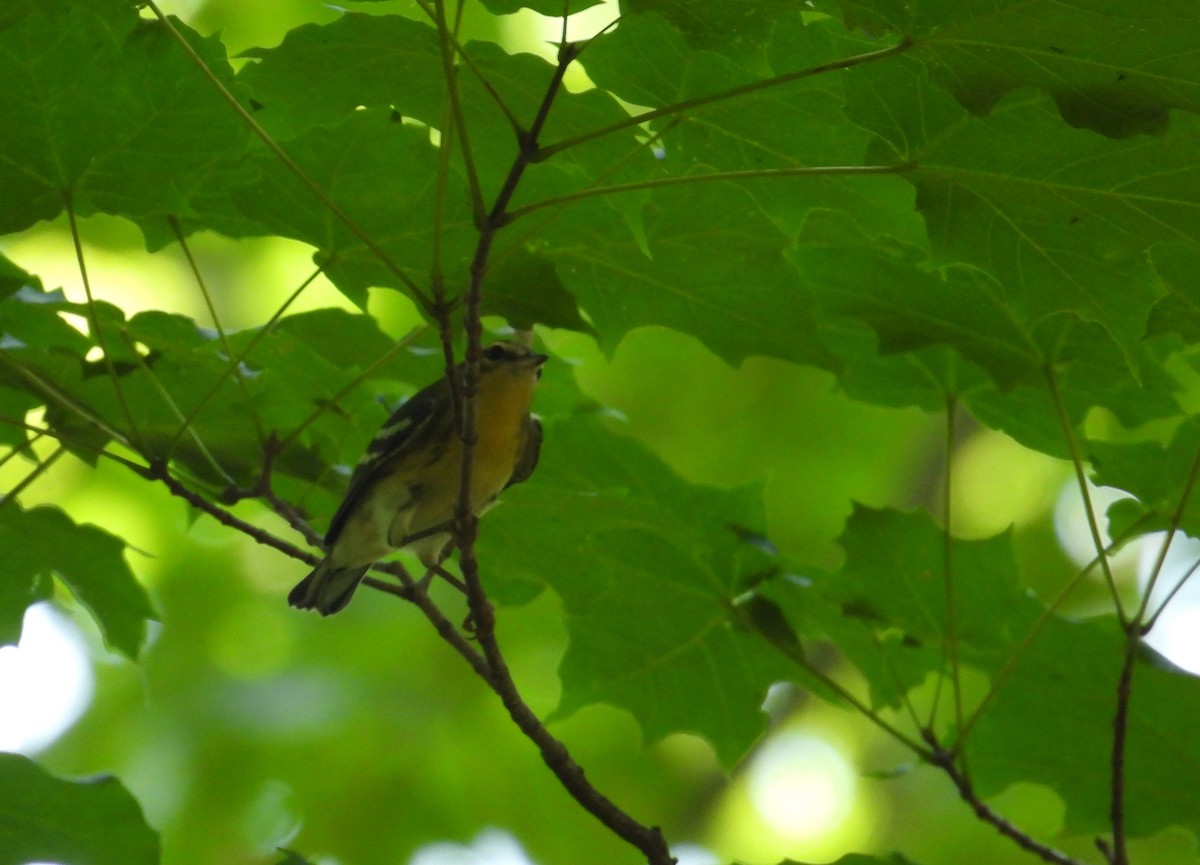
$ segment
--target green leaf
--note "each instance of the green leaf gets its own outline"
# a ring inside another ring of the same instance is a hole
[[[650,742],[677,731],[693,731],[707,738],[727,764],[741,756],[762,731],[766,717],[759,708],[769,685],[794,671],[784,657],[759,638],[733,625],[733,606],[742,576],[762,565],[762,554],[739,540],[730,524],[751,525],[762,522],[752,496],[701,489],[683,483],[637,445],[608,431],[594,418],[580,416],[548,424],[541,462],[532,480],[505,493],[503,505],[488,514],[481,527],[480,558],[497,591],[511,592],[528,583],[549,585],[563,600],[570,643],[559,673],[564,685],[558,717],[595,702],[611,703],[632,712]]]
[[[947,555],[956,581],[954,631],[960,650],[992,652],[1012,649],[1013,635],[1007,622],[994,611],[1022,598],[1016,586],[1017,569],[1008,534],[982,541],[947,540],[928,514],[875,510],[857,505],[840,539],[847,561],[838,572],[802,582],[777,582],[766,591],[777,601],[802,635],[832,639],[869,681],[873,705],[899,707],[906,693],[924,681],[928,674],[946,669],[945,641],[950,633],[945,571]]]
[[[597,335],[593,327],[581,317],[574,299],[559,278],[553,264],[537,255],[518,248],[512,254],[502,258],[489,270],[483,301],[483,314],[503,316],[516,329],[530,329],[536,324],[557,328],[564,328]]]
[[[719,47],[739,54],[751,50],[769,37],[773,24],[781,18],[795,11],[795,5],[787,0],[766,0],[756,3],[747,3],[736,0],[709,0],[703,3],[695,3],[688,0],[631,0],[622,7],[623,13],[631,18],[648,13],[658,14],[673,24],[697,47]]]
[[[832,362],[817,334],[811,298],[798,283],[784,256],[787,240],[747,192],[710,183],[658,190],[643,210],[644,243],[627,230],[623,216],[602,204],[576,207],[563,214],[552,226],[552,243],[542,254],[557,263],[557,272],[600,334],[602,346],[610,351],[628,330],[642,325],[661,324],[696,336],[731,364],[753,354],[831,366]],[[697,260],[696,251],[703,250],[702,264]]]
[[[71,865],[155,865],[159,862],[160,848],[158,834],[147,826],[139,804],[116,778],[107,775],[72,782],[51,775],[25,756],[0,752],[0,836],[5,841],[0,847],[0,865],[21,865],[34,861],[53,861]]]
[[[1011,385],[1042,363],[1042,353],[1029,333],[1012,320],[1000,286],[984,272],[971,267],[949,267],[937,272],[924,267],[920,251],[871,242],[840,215],[818,214],[810,219],[791,258],[825,311],[863,321],[875,331],[883,352],[906,351],[937,344],[949,345],[988,372],[1002,388]]]
[[[1095,0],[1071,3],[974,0],[966,1],[921,3],[915,26],[925,34],[918,51],[932,69],[934,80],[975,113],[986,113],[1005,92],[1035,85],[1053,96],[1064,119],[1073,126],[1086,127],[1114,137],[1163,132],[1167,127],[1169,109],[1200,110],[1200,74],[1187,57],[1194,47],[1192,38],[1200,24],[1200,10],[1188,0],[1165,0],[1149,10],[1134,5]]]
[[[495,14],[510,14],[524,8],[531,9],[545,16],[561,16],[565,14],[572,14],[599,4],[604,0],[482,0],[484,6],[491,12]]]
[[[1190,418],[1178,427],[1170,443],[1166,446],[1151,442],[1130,443],[1088,442],[1087,447],[1093,470],[1093,481],[1099,485],[1115,487],[1138,498],[1138,513],[1156,517],[1143,527],[1145,531],[1164,529],[1186,495],[1187,499],[1180,513],[1180,528],[1194,537],[1200,537],[1200,505],[1192,487],[1196,479],[1196,466],[1200,456],[1200,425],[1195,418]]]
[[[312,865],[309,859],[291,849],[281,847],[276,849],[280,854],[280,858],[274,865]]]
[[[430,267],[436,225],[437,153],[429,141],[428,130],[403,123],[400,116],[389,111],[371,109],[355,112],[330,128],[314,128],[289,142],[290,155],[337,205],[379,244],[410,280],[424,285]],[[324,264],[327,275],[356,303],[364,306],[367,287],[386,286],[404,290],[406,284],[273,155],[261,152],[253,161],[260,174],[254,182],[233,191],[234,200],[243,212],[269,231],[309,243],[318,249],[313,259]],[[447,205],[440,228],[442,262],[452,274],[464,274],[473,248],[473,229],[464,186],[453,174],[447,179]]]
[[[441,52],[436,31],[427,24],[400,16],[348,13],[328,25],[308,24],[290,31],[279,46],[268,49],[252,49],[243,55],[255,59],[238,71],[238,81],[252,93],[255,119],[279,139],[289,139],[314,126],[335,126],[360,107],[390,109],[432,126],[440,126],[444,93]]]
[[[76,524],[59,509],[47,505],[25,511],[16,501],[6,501],[0,509],[0,533],[6,553],[8,575],[0,608],[0,639],[15,645],[25,607],[41,598],[39,578],[52,575],[61,579],[96,621],[107,645],[131,658],[136,658],[145,636],[146,622],[155,615],[146,592],[136,580],[124,560],[125,544],[119,539],[93,526]]]
[[[1190,0],[1169,0],[1154,5],[1152,13],[1138,5],[1099,0],[1079,0],[1068,5],[1046,0],[922,0],[833,0],[818,5],[840,11],[848,30],[860,28],[875,34],[894,30],[916,37],[914,54],[930,66],[934,80],[976,114],[986,114],[1005,93],[1027,86],[1040,88],[1055,98],[1064,119],[1073,126],[1091,128],[1113,137],[1162,132],[1167,126],[1169,109],[1178,108],[1194,112],[1200,107],[1200,76],[1189,59],[1200,14]]]
[[[1067,804],[1066,828],[1071,833],[1092,834],[1108,831],[1111,781],[1110,764],[1117,685],[1124,640],[1111,621],[1075,623],[1052,619],[1029,649],[1020,656],[970,737],[966,758],[981,795],[993,795],[1018,780],[1045,784],[1055,790]],[[1175,824],[1195,833],[1200,826],[1200,802],[1177,794],[1200,773],[1200,746],[1187,732],[1200,709],[1200,679],[1162,669],[1139,659],[1135,666],[1126,751],[1125,812],[1128,832],[1135,836],[1148,836]],[[990,669],[994,672],[1007,663],[1006,656],[996,656]]]
[[[211,184],[210,170],[243,151],[248,133],[211,85],[160,23],[139,20],[133,6],[121,3],[92,4],[98,11],[74,4],[46,3],[0,32],[0,150],[7,156],[0,164],[0,231],[16,231],[59,214],[69,199],[78,213],[106,212],[140,220],[188,212],[188,197],[203,183]],[[201,38],[178,21],[177,27],[227,86],[233,81],[220,40]]]
[[[1168,240],[1194,244],[1200,213],[1188,191],[1195,166],[1188,156],[1198,135],[1193,119],[1182,115],[1169,136],[1114,141],[1095,133],[1066,127],[1044,98],[1026,93],[1007,96],[986,119],[974,119],[924,80],[922,72],[906,61],[857,67],[847,75],[852,116],[882,137],[870,158],[884,164],[907,159],[917,164],[909,174],[918,191],[918,206],[927,220],[934,249],[940,260],[970,262],[992,273],[1004,287],[1013,317],[1029,326],[1052,313],[1067,311],[1106,327],[1124,349],[1133,346],[1144,333],[1149,310],[1162,291],[1145,266],[1144,254],[1152,244]]]

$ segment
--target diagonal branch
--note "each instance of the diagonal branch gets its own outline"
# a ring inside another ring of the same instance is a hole
[[[944,771],[954,784],[963,800],[982,821],[992,826],[1003,836],[1011,840],[1023,849],[1054,865],[1085,865],[1082,862],[1037,841],[991,809],[978,795],[966,775],[956,767],[953,752],[943,750],[936,753],[933,764]]]
[[[849,57],[816,66],[798,70],[705,96],[697,97],[640,113],[596,130],[540,148],[535,155],[535,161],[542,161],[559,152],[622,130],[637,126],[664,117],[668,117],[741,96],[830,72],[849,68],[902,53],[909,50],[916,44],[914,40],[906,36],[895,44],[886,48]]]
[[[116,370],[100,321],[92,291],[72,197],[69,192],[64,194],[65,206],[78,266],[87,301],[88,318],[93,337],[103,356],[103,361],[106,371],[115,391],[118,403],[129,427],[130,433],[142,454],[149,455],[148,447],[136,423],[121,380]]]
[[[1059,390],[1056,375],[1051,364],[1047,363],[1044,368],[1048,388],[1071,459],[1087,522],[1094,546],[1100,560],[1100,565],[1113,600],[1115,610],[1123,629],[1128,627],[1129,620],[1125,612],[1106,551],[1089,491],[1089,487],[1076,437]]]
[[[537,210],[562,204],[591,198],[670,186],[691,185],[706,182],[712,182],[814,176],[898,174],[916,169],[916,163],[907,162],[894,165],[804,166],[770,169],[753,169],[660,178],[601,187],[593,187],[537,201],[513,210],[506,216],[510,222]]]

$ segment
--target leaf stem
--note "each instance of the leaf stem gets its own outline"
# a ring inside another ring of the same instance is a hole
[[[130,432],[143,455],[149,456],[149,450],[135,421],[121,381],[111,357],[101,325],[90,283],[72,196],[69,191],[63,194],[77,262],[87,301],[88,317],[93,337],[103,356],[103,361],[109,378],[113,386],[119,406],[129,426]]]
[[[946,394],[946,433],[944,476],[945,476],[943,506],[945,527],[943,535],[943,566],[945,586],[947,626],[945,648],[951,669],[956,738],[962,729],[963,715],[961,674],[957,639],[958,629],[953,566],[952,506],[953,502],[952,491],[954,446],[956,441],[954,428],[957,402],[953,394]],[[965,772],[965,752],[958,749],[954,755],[961,761]]]
[[[374,372],[387,363],[399,352],[413,343],[425,330],[426,325],[419,325],[393,344],[390,348],[327,400],[323,400],[319,406],[304,420],[275,445],[275,453],[282,453],[310,426],[324,414],[339,403],[344,397],[370,377]]]
[[[195,258],[177,217],[170,215],[167,219],[199,289],[227,356],[233,358],[235,354],[228,339],[228,335],[220,320],[216,307],[202,272]],[[247,409],[253,422],[260,446],[265,446],[266,434],[239,366],[235,368],[235,375]]]
[[[513,221],[539,209],[591,198],[670,186],[687,185],[710,182],[805,176],[898,174],[915,169],[915,163],[907,162],[902,164],[881,166],[820,166],[743,170],[661,178],[586,189],[533,202],[511,211],[507,217],[509,221]]]
[[[200,413],[228,379],[231,375],[240,375],[239,367],[248,357],[261,340],[271,331],[287,309],[300,295],[322,272],[327,263],[320,266],[302,282],[273,314],[270,319],[257,330],[248,342],[240,356],[231,356],[229,365],[197,403],[192,408],[168,444],[167,453],[172,453],[180,438],[185,435]]]
[[[452,48],[462,57],[516,129],[516,121],[499,95],[473,63],[459,44],[456,37],[457,28],[461,20],[462,4],[458,6],[455,29],[451,30],[446,20],[444,0],[435,0],[433,10],[426,8],[426,0],[418,0],[418,4],[433,20],[438,30],[440,51],[446,87],[447,106],[446,110],[451,122],[443,121],[441,148],[441,158],[439,162],[439,188],[437,204],[439,217],[444,204],[445,176],[452,139],[451,129],[456,133],[461,143],[461,151],[475,223],[479,225],[483,219],[485,208],[480,182],[472,151],[458,84],[458,68],[454,62]],[[439,302],[435,287],[435,305]]]
[[[910,36],[904,36],[899,42],[886,48],[787,73],[768,79],[757,81],[716,93],[690,99],[637,114],[603,128],[540,148],[535,155],[535,161],[541,161],[559,152],[599,138],[609,134],[665,117],[671,116],[747,94],[774,87],[833,71],[849,68],[902,53],[910,49],[916,43]]]
[[[1182,522],[1183,516],[1192,493],[1200,470],[1200,449],[1198,449],[1191,463],[1180,497],[1172,514],[1169,527],[1157,555],[1140,605],[1134,618],[1135,622],[1140,624],[1144,621],[1153,591],[1161,575],[1170,546]],[[1148,624],[1155,622],[1162,610],[1190,575],[1190,570],[1170,592],[1166,600]],[[1149,631],[1148,627],[1141,630],[1142,635]]]
[[[1075,574],[1043,610],[1026,635],[1009,655],[1004,665],[995,675],[988,690],[960,730],[952,749],[957,751],[962,749],[969,734],[983,713],[1012,673],[1016,665],[1046,625],[1054,616],[1083,579],[1102,559],[1105,554],[1101,553]],[[1105,552],[1110,554],[1126,541],[1149,517],[1143,517],[1132,525],[1121,538],[1114,541]]]
[[[1020,847],[1052,865],[1085,865],[1082,862],[1037,841],[991,809],[977,794],[967,775],[956,766],[954,752],[944,750],[937,753],[932,763],[943,771],[951,779],[963,800],[982,821],[992,826],[1003,836],[1013,841]]]
[[[38,461],[37,465],[14,487],[0,496],[0,509],[17,499],[19,495],[40,477],[65,453],[65,447],[60,444],[47,458]]]
[[[17,360],[9,352],[0,352],[0,362],[6,363],[22,377],[32,384],[39,393],[77,415],[93,427],[118,442],[128,447],[132,450],[137,451],[125,434],[112,425],[87,404],[42,378],[38,373],[28,368]]]
[[[1089,491],[1089,487],[1077,441],[1057,384],[1057,378],[1051,363],[1044,365],[1044,372],[1050,393],[1070,455],[1093,543],[1100,558],[1100,564],[1113,601],[1118,618],[1123,629],[1127,628],[1129,624],[1111,568],[1108,558],[1105,554],[1106,546],[1103,541]]]

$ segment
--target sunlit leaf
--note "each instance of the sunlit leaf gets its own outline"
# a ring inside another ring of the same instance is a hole
[[[0,864],[15,865],[36,861],[54,861],[72,865],[92,863],[99,865],[154,865],[159,861],[160,847],[158,834],[147,826],[139,805],[115,777],[107,776],[71,781],[51,775],[25,756],[0,752],[0,836],[6,840],[0,852]]]
[[[40,598],[39,577],[54,576],[60,578],[95,619],[109,646],[132,658],[137,656],[144,638],[147,621],[155,615],[146,592],[136,580],[124,559],[125,544],[118,538],[93,526],[77,524],[57,508],[46,506],[25,510],[14,501],[6,501],[0,509],[0,535],[3,539],[7,560],[3,608],[0,612],[4,622],[2,636],[6,642],[15,643],[13,627],[15,621],[17,634],[24,607]]]

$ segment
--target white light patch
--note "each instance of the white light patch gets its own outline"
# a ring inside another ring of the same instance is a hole
[[[1097,552],[1077,482],[1073,479],[1064,484],[1055,508],[1054,525],[1057,538],[1064,552],[1081,568],[1096,558]],[[1097,487],[1088,483],[1088,493],[1100,532],[1101,540],[1106,545],[1111,543],[1107,528],[1106,511],[1117,500],[1132,498],[1129,494],[1111,487]],[[1112,557],[1115,566],[1127,559],[1132,554],[1123,549],[1116,557]]]
[[[468,846],[449,842],[438,842],[424,846],[415,852],[408,865],[534,865],[519,843],[510,833],[496,828],[484,829]]]
[[[95,688],[85,645],[71,622],[47,603],[39,603],[26,610],[19,646],[0,647],[0,704],[6,708],[0,714],[0,750],[32,754],[48,746],[72,725],[88,706]]]
[[[812,734],[799,732],[783,732],[770,739],[756,756],[748,776],[748,788],[751,802],[772,830],[789,841],[805,841],[819,838],[840,828],[851,814],[856,794],[856,779],[851,767],[844,756],[826,740]]]
[[[1173,663],[1195,674],[1200,674],[1200,573],[1189,573],[1200,561],[1200,541],[1180,534],[1174,537],[1153,590],[1147,614],[1152,616],[1176,589],[1182,579],[1186,581],[1170,600],[1145,640],[1150,645]],[[1166,533],[1156,533],[1142,538],[1138,573],[1139,587],[1145,592]]]

